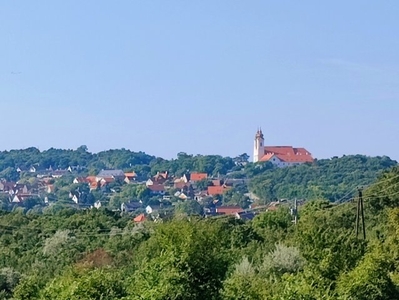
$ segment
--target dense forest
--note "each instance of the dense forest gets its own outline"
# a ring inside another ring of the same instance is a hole
[[[241,299],[396,299],[399,292],[399,206],[399,167],[393,167],[363,191],[365,208],[366,240],[355,232],[357,199],[336,204],[323,200],[309,201],[299,209],[297,224],[293,223],[289,209],[283,205],[276,210],[259,214],[251,221],[246,222],[229,217],[213,218],[202,218],[180,214],[170,220],[158,223],[150,222],[134,224],[131,218],[106,209],[80,210],[66,209],[42,213],[2,212],[0,218],[0,298],[7,299]],[[351,195],[356,197],[357,191],[353,188]]]

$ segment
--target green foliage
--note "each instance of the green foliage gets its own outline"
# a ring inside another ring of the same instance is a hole
[[[93,300],[97,300],[102,299],[107,300],[120,299],[126,295],[126,291],[123,282],[122,277],[115,270],[100,268],[96,268],[91,270],[78,270],[72,269],[48,284],[41,293],[40,299],[46,299],[51,300],[55,299],[64,300],[78,300],[82,299]]]
[[[12,294],[13,289],[17,286],[21,277],[20,273],[15,271],[11,268],[3,268],[1,269],[0,270],[0,295],[2,294],[3,297],[10,297]]]
[[[281,244],[277,244],[275,249],[270,252],[265,258],[261,269],[263,273],[267,274],[271,274],[282,275],[288,273],[295,273],[299,271],[303,268],[304,264],[304,260],[300,254],[299,249],[295,247],[288,247]]]
[[[255,217],[253,221],[253,227],[256,233],[264,239],[264,248],[267,252],[271,250],[276,246],[274,245],[284,239],[288,239],[293,233],[293,226],[292,217],[289,212],[288,208],[282,207],[280,209],[261,214]]]
[[[355,299],[362,300],[373,299],[377,300],[396,299],[399,291],[397,286],[393,282],[390,276],[390,271],[392,263],[389,258],[389,256],[378,248],[376,248],[367,253],[358,265],[358,266],[348,273],[342,275],[338,281],[337,291],[341,299]]]
[[[172,219],[155,217],[156,222],[151,222],[149,215],[146,222],[135,224],[131,218],[103,208],[83,210],[62,207],[70,201],[65,193],[71,189],[105,199],[101,192],[90,193],[85,185],[71,185],[70,179],[57,183],[60,195],[66,196],[65,202],[59,201],[41,211],[36,205],[29,209],[17,204],[12,212],[0,211],[0,299],[163,299],[284,299],[288,300],[377,299],[397,299],[399,280],[399,202],[396,196],[399,172],[396,167],[381,176],[378,181],[364,190],[367,241],[355,236],[356,203],[351,202],[335,204],[325,199],[309,201],[299,208],[298,224],[293,224],[288,202],[281,201],[276,210],[260,212],[252,221],[237,220],[233,217],[223,216],[203,218],[194,215],[203,211],[201,205],[193,200],[176,203],[176,217]],[[315,172],[318,176],[335,177],[326,167],[342,166],[339,158],[306,166],[295,167],[290,170],[274,170],[267,164],[234,163],[238,173],[259,172],[254,182],[263,176],[268,183],[276,181],[268,174],[313,177],[310,172]],[[155,159],[147,161],[142,169],[151,172],[169,167],[178,172],[195,167],[208,168],[208,162],[216,165],[210,172],[217,170],[216,164],[230,161],[219,157],[208,158],[180,153],[174,162]],[[392,162],[383,158],[375,160],[355,156],[341,158],[348,165],[338,181],[333,181],[339,195],[343,186],[352,187],[357,179],[348,174],[350,168],[357,168],[360,162],[375,171],[365,171],[364,180],[371,180],[378,170]],[[159,199],[150,197],[144,185],[123,184],[119,194],[110,196],[114,206],[119,208],[120,201],[128,199],[159,203]],[[101,153],[101,164],[125,166],[134,155],[126,150]],[[247,191],[245,186],[237,185],[220,198],[226,203],[239,203]],[[77,150],[83,156],[92,156],[83,147],[60,156],[65,160]],[[30,149],[23,159],[43,154],[39,151]],[[252,188],[274,192],[272,185],[257,187],[251,182]],[[55,154],[63,154],[54,149],[46,153],[56,160]],[[326,191],[321,185],[315,190],[311,184],[310,191]],[[98,155],[94,156],[92,166],[99,164]],[[13,152],[13,160],[20,155]],[[304,173],[295,173],[303,167]],[[23,175],[25,181],[31,177]],[[124,154],[120,160],[118,153]],[[297,177],[293,182],[301,182]]]
[[[191,221],[185,220],[176,220],[158,227],[148,241],[138,250],[145,255],[140,261],[140,267],[134,275],[129,290],[132,295],[132,299],[136,299],[140,296],[145,299],[217,299],[218,293],[222,285],[228,265],[228,253],[222,248],[228,237],[219,223],[211,221],[191,219]]]
[[[225,280],[224,285],[222,292],[222,299],[229,300],[233,300],[237,299],[244,300],[256,300],[267,299],[266,297],[268,293],[267,292],[265,281],[259,274],[253,264],[249,262],[248,258],[244,257],[241,262],[236,265],[233,273]]]
[[[177,203],[175,207],[175,214],[195,215],[203,215],[203,208],[197,201],[193,200],[185,200],[187,201]]]
[[[0,178],[3,178],[7,180],[7,181],[11,181],[14,182],[18,181],[19,177],[19,173],[12,167],[10,166],[4,169],[0,172]]]
[[[293,198],[298,197],[310,200],[315,199],[326,199],[332,201],[338,200],[347,195],[348,191],[353,190],[359,186],[365,186],[376,180],[378,174],[384,170],[397,165],[396,161],[391,160],[387,157],[368,157],[360,155],[346,156],[341,158],[325,159],[316,161],[312,164],[304,164],[291,167],[275,169],[269,169],[259,175],[254,177],[250,182],[250,190],[260,197],[271,201],[275,198]]]
[[[394,167],[388,171],[383,173],[380,177],[378,182],[372,185],[365,191],[364,195],[365,201],[372,210],[376,211],[380,211],[387,207],[399,207],[399,167]]]
[[[312,214],[306,214],[300,220],[296,234],[296,239],[300,246],[301,253],[307,262],[307,267],[314,275],[313,280],[319,281],[321,285],[327,285],[336,280],[341,272],[345,272],[356,266],[357,262],[361,259],[366,250],[366,243],[356,238],[354,234],[355,214],[351,207],[351,203],[346,206],[334,207],[329,209],[316,211]]]

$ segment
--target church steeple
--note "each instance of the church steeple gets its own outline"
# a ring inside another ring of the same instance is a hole
[[[261,127],[258,127],[258,129],[255,136],[255,139],[259,138],[262,139],[264,138],[263,133]]]
[[[253,158],[253,162],[257,162],[263,157],[264,153],[264,138],[263,133],[260,127],[259,127],[256,133],[255,138],[254,145]]]

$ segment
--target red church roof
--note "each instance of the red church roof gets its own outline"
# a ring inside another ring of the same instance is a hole
[[[297,163],[313,162],[314,160],[310,153],[304,148],[295,148],[291,146],[265,146],[265,155],[259,160],[266,161],[270,160],[274,156],[275,156],[284,162],[293,162],[291,163],[299,162]]]

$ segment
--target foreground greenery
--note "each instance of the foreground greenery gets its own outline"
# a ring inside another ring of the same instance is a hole
[[[299,223],[295,225],[287,207],[282,206],[277,210],[259,214],[253,221],[245,222],[231,218],[201,219],[182,214],[176,215],[173,220],[161,223],[146,223],[134,224],[131,219],[106,210],[96,210],[76,211],[69,209],[58,211],[47,210],[42,214],[15,212],[3,212],[0,217],[0,298],[9,299],[222,299],[397,299],[399,283],[399,170],[395,168],[380,177],[378,181],[364,191],[367,241],[355,236],[356,203],[352,202],[335,205],[326,200],[310,201],[299,210]]]

